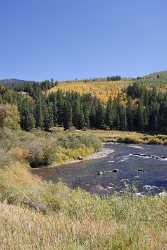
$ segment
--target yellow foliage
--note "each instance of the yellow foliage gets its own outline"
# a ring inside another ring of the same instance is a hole
[[[90,93],[98,98],[103,102],[104,102],[105,104],[110,96],[113,100],[114,99],[121,95],[122,100],[124,100],[126,97],[124,92],[123,94],[124,89],[132,82],[129,80],[122,80],[118,81],[97,81],[99,82],[91,81],[84,82],[82,81],[72,82],[68,82],[60,83],[56,86],[50,89],[49,92],[50,93],[60,90],[64,92],[77,92],[81,94],[81,95],[85,94]]]

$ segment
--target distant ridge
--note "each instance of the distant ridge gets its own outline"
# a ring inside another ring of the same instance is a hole
[[[144,76],[144,78],[151,79],[156,79],[167,80],[167,71],[158,71],[160,72],[155,72]]]
[[[167,81],[167,69],[166,71],[164,70],[165,71],[160,71],[154,72],[140,77],[143,78],[153,80],[159,79],[159,80],[163,81]],[[8,79],[4,79],[0,80],[0,84],[11,86],[16,84],[31,83],[35,83],[38,81],[28,80],[24,80],[12,78]],[[81,80],[69,80],[59,81],[60,83],[67,82],[71,82],[84,81],[84,79],[79,79]],[[103,77],[99,78],[95,78],[94,81],[103,81],[107,80],[108,77]],[[126,77],[128,78],[122,78],[122,80],[133,80],[136,78],[130,78]],[[86,82],[92,81],[92,79],[87,79]]]
[[[3,85],[12,86],[13,85],[27,83],[27,82],[31,83],[35,83],[35,81],[22,80],[18,79],[2,79],[1,81],[0,79],[0,84]]]

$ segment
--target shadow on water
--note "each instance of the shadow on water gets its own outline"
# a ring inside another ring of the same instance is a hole
[[[109,143],[104,146],[115,151],[104,158],[94,160],[84,161],[78,163],[70,164],[55,168],[50,169],[46,168],[38,169],[33,169],[32,172],[40,176],[45,180],[55,182],[61,181],[73,188],[79,187],[89,192],[106,196],[111,194],[114,192],[122,192],[125,190],[129,190],[139,194],[156,194],[167,190],[167,146],[161,145],[138,145],[116,144]]]

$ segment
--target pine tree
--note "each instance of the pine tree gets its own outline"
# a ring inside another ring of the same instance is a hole
[[[145,126],[144,121],[144,107],[142,102],[140,101],[139,100],[137,111],[137,125],[136,123],[137,130],[143,130]]]
[[[70,104],[71,103],[65,103],[64,106],[63,121],[63,125],[65,130],[70,128],[70,126],[71,128],[73,124],[72,123],[72,108]]]
[[[76,93],[73,97],[72,95],[72,101],[73,101],[72,105],[73,113],[73,123],[76,128],[79,128],[80,126],[80,121],[81,115],[80,117],[81,113],[81,100],[80,95]]]
[[[54,126],[53,117],[53,111],[51,103],[47,103],[49,104],[45,104],[44,109],[44,129],[45,131],[49,131],[51,127],[52,128]]]
[[[25,130],[29,131],[35,127],[35,121],[33,112],[33,108],[32,105],[28,99],[29,98],[24,98],[22,102],[19,108],[19,109],[21,116],[21,127]]]
[[[58,114],[57,101],[56,97],[54,97],[53,106],[53,120],[54,126],[56,126],[58,122]]]
[[[105,124],[111,129],[113,128],[114,124],[114,110],[112,100],[110,97],[107,103],[106,110],[105,120]]]
[[[105,114],[104,110],[103,105],[99,102],[97,106],[96,113],[96,124],[97,128],[102,129],[106,128],[105,127]]]
[[[83,129],[85,126],[85,120],[83,111],[81,108],[80,113],[78,116],[77,128],[79,129]]]
[[[60,126],[61,125],[63,124],[63,120],[64,106],[64,94],[60,91],[58,90],[56,94],[57,104],[57,122]]]
[[[44,114],[43,107],[43,103],[41,99],[41,95],[37,100],[36,108],[35,110],[35,114],[36,126],[37,128],[41,128],[42,130],[44,123],[43,125],[44,121],[44,116],[43,112]]]
[[[128,130],[133,131],[134,129],[134,112],[132,100],[131,98],[128,98],[127,109],[127,126]]]
[[[96,109],[95,105],[92,105],[89,116],[90,126],[92,128],[96,128]]]

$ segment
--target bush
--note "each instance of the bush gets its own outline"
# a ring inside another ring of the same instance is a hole
[[[101,141],[94,136],[88,135],[81,135],[74,133],[64,132],[58,133],[49,133],[39,132],[35,131],[33,137],[31,133],[27,133],[26,136],[21,139],[16,143],[17,149],[13,150],[19,155],[19,149],[20,147],[20,154],[24,152],[24,154],[19,157],[24,158],[27,154],[27,159],[32,168],[49,165],[53,164],[62,163],[68,160],[76,160],[80,156],[85,156],[89,155],[97,150],[101,145]]]
[[[4,127],[4,122],[7,115],[7,113],[5,105],[0,105],[0,127]]]
[[[101,146],[101,142],[100,141],[97,137],[93,135],[78,134],[72,133],[74,134],[66,134],[62,137],[63,136],[58,137],[58,144],[63,147],[65,148],[69,148],[76,149],[79,147],[81,147],[83,145],[87,147],[91,147],[94,148],[95,152]]]
[[[27,159],[28,161],[32,168],[33,167],[37,167],[43,165],[48,165],[52,163],[55,159],[55,155],[56,147],[55,149],[51,143],[50,145],[44,140],[37,140],[39,139],[32,141],[30,144],[26,145],[26,149],[27,149],[29,153],[28,152]]]
[[[1,127],[5,127],[16,130],[20,128],[19,122],[20,124],[20,118],[18,110],[16,106],[14,105],[2,105],[1,103],[0,108],[0,125]]]

